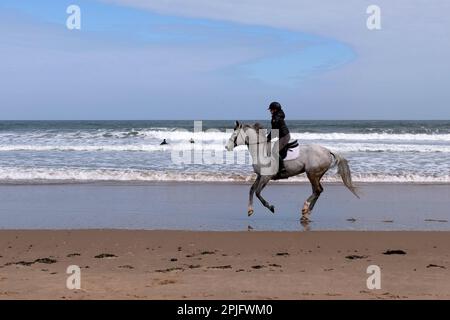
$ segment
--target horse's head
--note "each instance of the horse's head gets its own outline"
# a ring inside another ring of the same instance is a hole
[[[225,147],[227,151],[233,151],[233,149],[237,146],[246,144],[246,140],[247,136],[242,124],[237,121],[236,120],[234,130],[229,140]]]

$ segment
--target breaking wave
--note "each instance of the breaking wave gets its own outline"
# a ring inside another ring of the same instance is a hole
[[[164,171],[142,170],[135,170],[129,169],[125,170],[105,169],[89,169],[67,168],[63,169],[41,168],[16,168],[12,167],[8,168],[0,168],[0,183],[46,183],[59,182],[63,183],[78,182],[99,182],[103,181],[120,182],[227,182],[233,182],[238,183],[254,181],[254,174],[237,173],[197,172]],[[371,183],[375,182],[398,183],[450,183],[450,174],[439,176],[407,174],[370,174],[352,173],[354,182]],[[284,183],[300,183],[308,181],[305,175],[301,175],[281,181]],[[333,173],[325,175],[323,181],[328,182],[341,182],[341,178]]]
[[[55,132],[51,131],[31,131],[19,134],[8,132],[0,132],[0,141],[5,141],[18,139],[42,141],[61,140],[85,140],[87,141],[123,139],[153,139],[159,141],[163,139],[167,139],[171,141],[187,141],[192,138],[198,141],[225,141],[230,138],[232,130],[226,132],[217,130],[196,132],[185,130],[168,129],[164,130],[143,129],[126,131],[106,130],[101,130],[79,131]],[[291,134],[292,138],[297,139],[310,141],[315,140],[321,141],[325,140],[340,141],[409,141],[411,142],[424,141],[450,142],[450,134],[442,134],[432,133],[428,134],[422,133],[389,133],[385,132],[377,133],[344,133],[340,132],[330,133],[294,132]]]
[[[29,145],[25,144],[21,145],[0,145],[0,150],[5,152],[10,151],[86,151],[90,152],[97,151],[110,151],[114,152],[125,151],[156,152],[154,151],[191,150],[205,150],[224,151],[225,142],[221,144],[215,143],[198,143],[194,144],[186,143],[176,143],[167,145],[141,144],[93,145],[87,145],[83,144],[77,145]],[[326,141],[320,145],[341,152],[407,152],[430,153],[435,152],[450,153],[450,145],[438,144],[404,144],[382,143],[327,143]],[[237,150],[245,150],[244,146],[240,146]]]

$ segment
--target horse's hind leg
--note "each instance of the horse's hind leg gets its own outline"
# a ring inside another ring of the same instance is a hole
[[[248,216],[250,216],[252,215],[254,211],[253,206],[253,198],[256,188],[260,182],[260,180],[261,176],[259,174],[256,179],[252,185],[250,189],[249,195],[248,210]]]
[[[317,201],[320,196],[320,195],[323,191],[323,187],[319,181],[319,186],[317,191],[314,192],[314,196],[313,199],[311,199],[309,208],[311,212],[312,211]]]
[[[273,213],[274,213],[274,206],[269,204],[261,195],[261,192],[267,184],[271,179],[271,176],[261,176],[260,182],[259,183],[256,187],[256,195],[263,205],[267,208]]]
[[[314,173],[307,173],[307,176],[312,186],[312,190],[313,192],[311,196],[305,201],[302,211],[302,216],[301,220],[304,221],[308,221],[312,209],[313,209],[316,202],[320,196],[320,194],[323,192],[323,188],[320,182],[320,180],[324,174],[324,173],[321,172],[320,174]]]

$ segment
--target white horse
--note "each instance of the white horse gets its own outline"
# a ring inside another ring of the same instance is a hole
[[[270,180],[275,180],[282,179],[301,174],[305,172],[312,186],[313,193],[305,202],[302,211],[302,221],[308,222],[310,214],[323,189],[320,181],[323,176],[331,167],[338,166],[338,173],[341,177],[344,184],[355,196],[359,198],[352,183],[351,174],[347,160],[341,156],[319,145],[308,145],[300,146],[299,155],[293,159],[284,161],[285,171],[282,176],[277,175],[278,167],[278,155],[270,155],[270,143],[267,142],[265,131],[259,124],[249,125],[242,125],[237,120],[234,130],[225,148],[229,151],[240,145],[246,145],[252,158],[253,169],[257,176],[250,190],[248,208],[248,216],[252,215],[254,211],[253,206],[253,197],[254,193],[265,207],[274,213],[275,209],[273,205],[271,205],[261,196],[261,192]]]

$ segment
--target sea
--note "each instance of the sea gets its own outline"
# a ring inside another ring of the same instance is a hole
[[[218,182],[239,183],[251,181],[254,177],[248,152],[245,146],[240,146],[231,152],[225,150],[225,145],[231,135],[235,120],[180,121],[158,120],[140,121],[0,121],[0,184],[33,184],[107,182],[113,183],[156,182]],[[348,158],[354,182],[362,183],[379,183],[446,184],[450,182],[450,120],[422,121],[335,121],[293,121],[287,121],[292,137],[302,144],[319,144]],[[340,181],[334,169],[325,175],[324,180],[331,182]],[[290,183],[303,183],[307,181],[304,174],[284,181]],[[258,122],[267,128],[271,123],[261,120],[242,121],[249,124]],[[160,145],[163,139],[167,141],[168,145]]]

